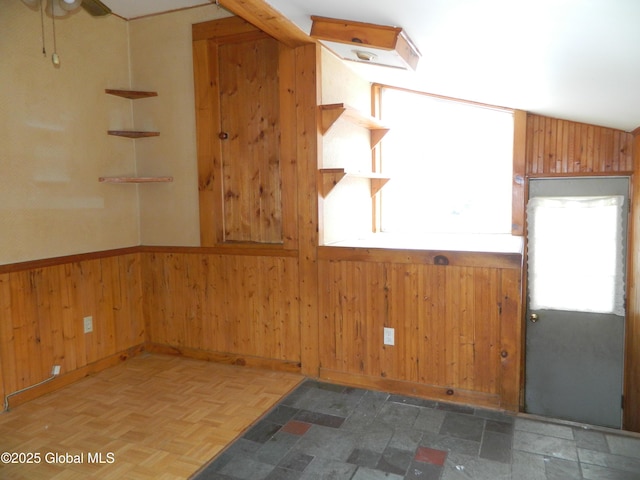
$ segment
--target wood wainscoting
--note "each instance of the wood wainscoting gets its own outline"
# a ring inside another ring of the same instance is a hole
[[[501,254],[320,247],[319,254],[321,379],[445,400],[517,411],[519,403],[521,344],[520,292],[521,254]],[[383,345],[383,327],[394,328],[396,345]]]
[[[147,323],[147,340],[153,350],[242,365],[262,366],[300,372],[300,325],[297,252],[265,247],[254,248],[156,249],[145,247],[144,264],[144,300]]]
[[[304,320],[301,309],[308,302],[299,294],[302,273],[297,252],[279,248],[177,247],[138,247],[0,267],[0,310],[4,316],[0,333],[0,355],[3,397],[47,379],[53,365],[61,365],[61,377],[10,399],[13,406],[105,368],[145,350],[303,374],[304,351],[320,360],[320,377],[334,382],[518,411],[521,360],[520,283],[521,255],[319,247],[317,336],[303,336]],[[383,326],[396,329],[396,345],[384,347],[382,339]],[[83,333],[83,316],[93,316],[93,332]],[[448,265],[438,264],[446,255]]]
[[[83,376],[119,362],[140,351],[145,341],[142,305],[141,266],[138,248],[131,248],[9,265],[0,267],[0,376],[0,390],[3,397],[49,379],[54,365],[60,366],[60,376],[36,391],[28,391],[11,399],[12,405],[72,382]],[[87,316],[92,316],[93,331],[85,334],[83,320]]]

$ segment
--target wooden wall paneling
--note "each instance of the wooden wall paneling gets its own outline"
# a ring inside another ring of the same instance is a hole
[[[280,120],[280,164],[282,184],[281,194],[282,214],[282,231],[284,247],[290,249],[298,249],[298,206],[297,202],[298,196],[297,165],[298,164],[296,146],[297,142],[296,113],[296,54],[294,49],[279,45],[279,94],[281,115]]]
[[[382,348],[384,353],[382,367],[378,371],[368,370],[369,375],[378,375],[388,378],[401,379],[415,382],[418,378],[420,356],[419,347],[422,339],[418,337],[418,326],[423,320],[419,314],[419,296],[422,292],[417,291],[418,278],[419,274],[415,266],[411,265],[382,264],[384,271],[376,276],[388,279],[383,287],[386,306],[385,316],[380,319],[368,316],[367,320],[372,323],[371,328],[377,330],[384,326],[394,328],[395,334],[395,346],[384,346],[381,342],[369,344],[369,348],[373,350]],[[366,266],[368,262],[361,262]]]
[[[126,285],[121,283],[121,288],[126,288],[127,295],[128,299],[123,309],[127,312],[126,317],[130,320],[123,323],[122,331],[125,332],[120,338],[118,349],[121,350],[129,348],[128,345],[136,345],[143,344],[146,339],[143,309],[142,270],[142,257],[140,253],[132,255],[128,255],[120,260],[124,262],[124,266],[127,276],[127,280]]]
[[[0,335],[0,365],[6,395],[36,384],[50,377],[53,365],[61,365],[61,377],[54,382],[59,385],[68,382],[69,378],[79,378],[77,373],[91,370],[98,363],[112,364],[117,355],[128,355],[144,341],[144,330],[141,326],[142,317],[141,298],[135,287],[140,276],[138,254],[122,255],[118,252],[112,256],[105,255],[101,258],[64,258],[31,267],[15,268],[8,273],[0,274],[0,288],[3,294],[0,303],[3,319]],[[92,315],[94,332],[85,334],[83,330],[83,316]],[[47,386],[26,395],[31,398],[52,387]]]
[[[4,400],[6,394],[10,393],[13,386],[17,384],[15,377],[17,373],[15,351],[15,341],[12,322],[8,321],[11,317],[11,299],[10,274],[0,274],[0,318],[3,318],[0,322],[0,394]]]
[[[145,300],[146,315],[149,320],[149,343],[156,345],[166,345],[178,351],[198,351],[279,360],[286,362],[300,362],[300,337],[297,274],[297,258],[251,255],[229,255],[194,253],[150,253],[145,255],[145,297],[153,300]]]
[[[39,292],[50,292],[44,297],[49,299],[50,305],[50,311],[47,317],[40,317],[46,321],[51,321],[58,316],[60,317],[60,325],[62,329],[63,349],[63,372],[73,371],[86,364],[86,358],[85,339],[88,334],[84,334],[84,328],[80,306],[81,302],[78,290],[77,269],[73,263],[68,263],[49,269],[51,273],[45,276],[49,284],[46,290],[40,288]],[[51,372],[52,365],[46,366],[47,362],[51,363],[51,355],[45,350],[43,357],[46,358],[42,373]],[[45,324],[41,324],[42,330],[41,335],[47,332],[49,338],[53,332]],[[98,328],[94,324],[94,330],[99,332],[105,330],[105,325]],[[45,349],[49,340],[42,343]],[[56,356],[56,363],[60,357]]]
[[[322,378],[354,384],[425,392],[430,396],[458,401],[476,401],[496,407],[505,405],[512,410],[517,410],[520,377],[518,356],[521,352],[513,335],[517,333],[520,267],[506,268],[462,266],[444,266],[405,262],[398,263],[382,261],[371,258],[364,260],[328,259],[326,251],[319,263],[321,323],[320,357]],[[395,346],[383,346],[383,327],[395,328]],[[503,350],[513,357],[508,361],[501,354]]]
[[[524,235],[525,211],[525,189],[527,142],[527,112],[520,110],[514,110],[514,137],[513,156],[512,191],[512,223],[511,234],[520,236]]]
[[[485,393],[496,394],[500,393],[498,387],[501,374],[500,363],[500,335],[502,318],[500,314],[500,291],[502,270],[482,268],[470,271],[466,274],[473,276],[473,313],[474,317],[472,326],[473,350],[473,389]]]
[[[94,324],[94,331],[92,335],[95,340],[94,347],[97,351],[99,357],[104,357],[108,351],[112,351],[115,347],[114,331],[113,329],[114,323],[118,321],[121,308],[121,301],[118,283],[119,278],[117,276],[118,272],[114,270],[113,262],[106,262],[102,259],[99,259],[101,276],[99,284],[101,287],[100,305],[101,307],[97,315]]]
[[[12,316],[16,341],[16,362],[19,368],[17,389],[33,384],[49,376],[43,372],[41,356],[38,351],[39,327],[39,318],[37,293],[42,281],[43,270],[39,269],[35,271],[12,275],[11,283],[17,287],[12,290],[12,305],[18,306],[17,315]],[[60,324],[55,324],[56,340],[62,341],[62,330]]]
[[[446,348],[446,329],[440,328],[439,319],[444,319],[447,311],[447,307],[444,301],[446,288],[446,268],[424,268],[419,282],[421,299],[420,305],[424,308],[421,314],[424,320],[421,324],[421,336],[425,341],[424,357],[420,373],[419,381],[432,385],[446,385],[448,365],[442,355]]]
[[[79,297],[78,301],[77,314],[78,317],[92,316],[94,320],[94,331],[95,333],[96,323],[100,317],[99,304],[104,306],[105,301],[101,299],[102,292],[100,280],[101,272],[101,263],[99,259],[94,259],[80,262],[75,262],[75,267],[73,271]],[[101,358],[100,353],[96,347],[94,333],[88,336],[81,333],[83,337],[83,342],[82,351],[77,354],[82,357],[85,365],[95,362]],[[142,311],[142,307],[139,302],[137,312],[129,311],[130,318],[140,317]],[[143,337],[138,340],[137,345],[145,342]],[[83,331],[83,324],[79,324],[78,327]]]
[[[609,128],[556,119],[528,113],[527,118],[526,174],[531,175],[561,175],[597,175],[623,173],[629,174],[633,169],[632,156],[632,134]]]
[[[640,209],[640,128],[634,132],[634,142],[633,155],[636,169],[632,179],[632,191],[631,200],[633,213],[630,219],[630,239],[628,265],[627,310],[625,338],[625,365],[624,390],[623,428],[640,433],[640,296],[640,222],[637,217]]]
[[[203,246],[214,245],[223,241],[222,230],[216,220],[222,218],[222,211],[220,163],[221,156],[220,149],[220,143],[215,141],[212,135],[206,132],[220,132],[219,118],[214,107],[219,97],[217,52],[217,44],[205,38],[196,40],[198,26],[194,24],[193,29],[194,40],[193,45],[193,56],[195,91],[195,100],[197,143],[198,181],[200,230],[200,241]]]
[[[27,327],[26,302],[31,296],[31,276],[21,272],[13,272],[4,277],[8,280],[9,294],[5,299],[9,299],[5,317],[2,323],[7,325],[5,343],[3,347],[3,361],[6,395],[32,383],[31,376],[37,374],[29,367],[29,337],[26,331]],[[7,369],[13,367],[12,371]],[[30,318],[34,318],[32,313]]]
[[[499,352],[500,358],[499,391],[503,408],[512,411],[518,411],[524,406],[523,385],[524,377],[523,373],[525,341],[523,335],[523,306],[521,276],[521,270],[505,270],[501,270],[500,297],[500,327]]]
[[[317,107],[320,103],[320,87],[318,83],[320,76],[320,47],[314,43],[296,48],[296,101],[297,169],[299,249],[298,277],[299,285],[298,290],[300,297],[300,335],[302,373],[312,377],[318,377],[320,368],[319,345],[319,302],[318,295],[319,283],[318,270],[319,218],[319,197],[317,181],[317,172],[321,155],[322,140],[318,124],[318,111]]]

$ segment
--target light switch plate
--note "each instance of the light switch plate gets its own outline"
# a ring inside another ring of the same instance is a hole
[[[384,327],[384,337],[383,341],[384,345],[395,345],[395,338],[394,332],[395,334],[394,328]]]

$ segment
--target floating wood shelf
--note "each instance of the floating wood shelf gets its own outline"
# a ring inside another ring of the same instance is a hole
[[[390,180],[390,178],[374,172],[348,172],[343,168],[327,168],[319,170],[320,176],[320,192],[324,199],[336,185],[344,178],[348,176],[353,177],[370,179],[371,183],[371,197],[378,193],[383,186]]]
[[[173,182],[173,177],[169,176],[115,176],[113,177],[99,177],[99,182],[104,183],[127,184],[160,183]],[[157,92],[128,90],[105,89],[105,93],[118,96],[132,100],[157,96]],[[161,132],[128,130],[109,130],[106,132],[110,135],[130,138],[134,139],[159,136]]]
[[[98,182],[105,183],[164,183],[173,181],[173,177],[169,176],[140,177],[130,176],[120,176],[116,177],[100,177]]]
[[[138,99],[143,98],[154,97],[158,95],[157,92],[147,91],[122,90],[115,89],[105,89],[105,93],[113,95],[118,96],[129,99]]]
[[[370,130],[371,134],[371,148],[374,148],[389,130],[389,128],[385,126],[377,119],[369,115],[367,115],[343,103],[337,103],[335,104],[327,104],[319,106],[321,113],[321,127],[323,135],[330,129],[337,119],[341,117],[355,124]]]
[[[133,131],[125,130],[127,131],[119,130],[109,130],[107,133],[110,135],[131,138],[137,138],[152,137],[159,136],[161,132],[139,131]]]

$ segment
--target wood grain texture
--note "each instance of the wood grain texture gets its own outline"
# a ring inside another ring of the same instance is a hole
[[[630,239],[628,261],[627,311],[625,337],[625,360],[623,423],[623,428],[631,431],[640,432],[640,374],[640,222],[637,214],[640,210],[640,186],[640,177],[637,172],[631,177],[632,184],[631,191],[634,193],[631,198],[632,206],[632,211],[637,213],[630,216]],[[636,172],[640,171],[640,131],[636,131],[634,139],[634,160]]]
[[[279,244],[291,249],[297,247],[296,159],[296,116],[297,74],[294,51],[236,16],[193,25],[194,76],[196,95],[201,244],[205,246],[219,245],[225,242]]]
[[[319,339],[320,335],[318,293],[319,284],[318,267],[318,247],[321,229],[319,212],[320,206],[317,179],[317,170],[322,154],[322,143],[318,126],[317,107],[320,95],[320,47],[314,43],[295,49],[296,65],[296,154],[298,159],[297,178],[297,223],[299,235],[298,284],[300,299],[301,357],[303,374],[314,377],[318,376],[320,364],[319,349]]]
[[[4,314],[0,332],[0,360],[6,395],[49,378],[53,365],[60,365],[62,376],[100,360],[144,343],[145,338],[142,303],[140,260],[138,254],[130,253],[121,255],[69,262],[63,261],[56,265],[27,269],[0,274],[0,311]],[[84,316],[93,316],[93,332],[84,334],[83,329]]]
[[[520,296],[519,269],[449,265],[443,266],[414,263],[394,263],[374,259],[353,261],[323,258],[319,262],[321,327],[320,350],[322,371],[354,377],[375,378],[415,384],[454,392],[446,397],[452,401],[462,401],[454,393],[459,390],[466,392],[464,398],[474,392],[493,405],[516,410],[520,378],[518,358],[521,354],[517,326],[520,321],[517,307]],[[395,346],[383,346],[383,327],[395,328]],[[503,350],[510,358],[509,365],[503,365]]]
[[[512,224],[511,231],[512,235],[524,236],[525,214],[525,196],[526,184],[525,180],[526,176],[526,154],[527,114],[525,111],[517,110],[513,113],[514,119],[514,137],[513,160],[512,185]]]
[[[220,131],[220,121],[214,107],[214,100],[219,97],[219,90],[217,78],[218,65],[209,51],[218,47],[206,39],[196,40],[196,29],[198,25],[194,25],[193,30],[194,39],[193,44],[193,53],[197,142],[198,186],[199,201],[200,243],[204,246],[210,246],[222,242],[223,238],[221,221],[222,215],[222,200],[220,194],[222,188],[220,163],[221,159],[220,144],[214,140],[213,135],[203,133]]]
[[[630,133],[603,127],[546,117],[532,114],[527,115],[527,136],[526,169],[528,175],[555,175],[598,174],[628,173],[633,171],[633,137]]]
[[[167,253],[148,253],[143,256],[144,277],[143,282],[145,315],[147,320],[147,340],[152,343],[169,346],[177,349],[186,348],[196,350],[295,362],[300,362],[300,345],[298,271],[297,259],[289,257],[266,257],[247,255],[222,255]]]
[[[314,42],[311,38],[292,22],[282,15],[267,3],[261,0],[219,0],[222,6],[268,34],[272,37],[291,48],[297,48]]]
[[[279,57],[278,42],[266,36],[262,39],[248,42],[219,43],[217,59],[219,66],[221,131],[229,137],[221,141],[222,159],[222,184],[225,241],[238,241],[272,243],[283,243],[280,159],[280,110],[278,69]]]

